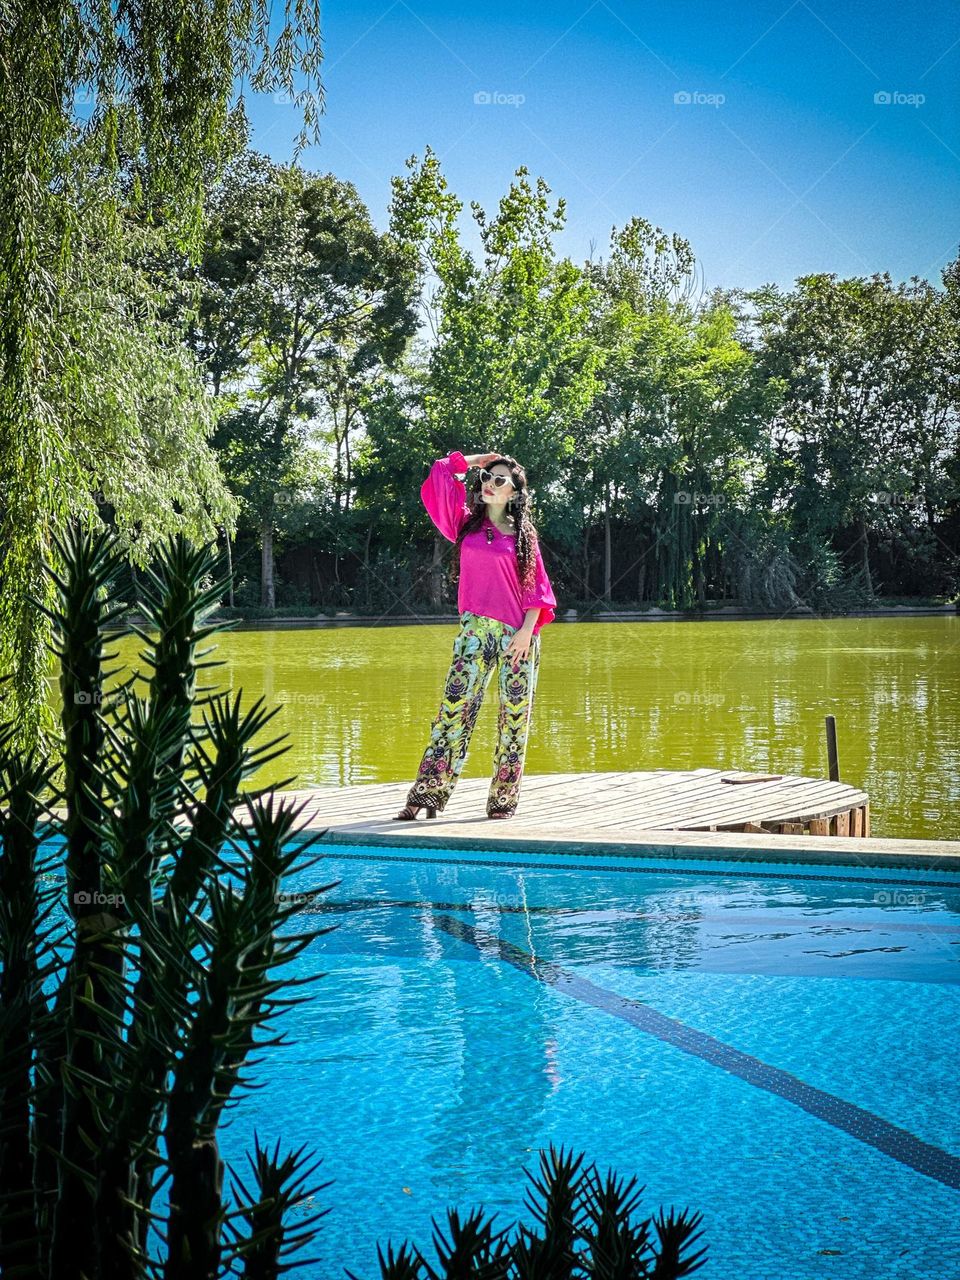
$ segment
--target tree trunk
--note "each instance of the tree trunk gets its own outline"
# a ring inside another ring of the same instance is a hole
[[[874,594],[870,564],[869,555],[869,547],[868,534],[865,521],[862,516],[859,521],[859,526],[862,556],[862,566],[868,595],[872,598]]]
[[[370,607],[371,602],[370,595],[370,550],[373,528],[373,522],[371,522],[368,528],[365,544],[364,557],[365,601],[367,607]]]
[[[196,1138],[191,1133],[192,1124],[174,1130],[171,1157],[172,1174],[169,1193],[168,1252],[164,1274],[166,1280],[215,1280],[220,1274],[221,1247],[220,1240],[224,1167],[215,1137]],[[168,1127],[168,1150],[171,1133]],[[186,1140],[178,1141],[182,1132]]]
[[[443,603],[442,560],[442,544],[440,535],[435,535],[434,541],[433,558],[430,571],[431,593],[431,602],[434,607],[439,609]]]
[[[319,606],[322,608],[325,602],[324,585],[315,553],[312,557],[312,565],[317,584],[317,598]]]
[[[224,529],[227,567],[229,576],[228,599],[229,607],[233,608],[235,603],[234,596],[233,564],[232,557],[232,549],[230,536],[225,526]]]
[[[274,566],[273,532],[272,511],[268,511],[262,518],[261,531],[261,606],[267,608],[275,608],[275,589]]]
[[[344,438],[345,471],[344,482],[344,493],[345,497],[344,506],[345,512],[350,510],[350,504],[352,481],[352,465],[349,434],[351,425],[351,414],[348,408],[345,415]]]
[[[609,603],[611,599],[611,567],[612,563],[611,544],[610,509],[610,492],[607,488],[604,513],[604,599]]]

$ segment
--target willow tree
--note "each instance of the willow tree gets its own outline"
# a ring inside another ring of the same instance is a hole
[[[271,44],[271,6],[264,0],[200,0],[189,8],[146,0],[116,6],[72,0],[26,0],[5,6],[0,32],[0,276],[5,304],[0,313],[0,669],[15,676],[4,684],[0,713],[15,723],[18,742],[26,748],[56,732],[46,698],[48,622],[28,601],[31,594],[50,605],[52,584],[42,571],[44,556],[52,554],[51,531],[73,514],[86,526],[100,527],[105,502],[132,553],[143,564],[160,535],[179,530],[202,540],[233,513],[205,440],[211,428],[198,369],[180,357],[148,264],[157,237],[166,237],[193,258],[200,255],[206,186],[248,132],[242,92],[233,102],[236,80],[257,90],[279,89],[304,113],[295,153],[316,135],[321,105],[319,3],[286,4],[284,24]],[[294,89],[295,70],[306,78],[303,89]]]

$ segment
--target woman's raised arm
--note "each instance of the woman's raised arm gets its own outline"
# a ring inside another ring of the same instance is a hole
[[[454,449],[446,458],[439,458],[433,463],[429,474],[421,487],[421,498],[428,513],[440,533],[451,542],[455,542],[460,529],[470,514],[466,502],[466,485],[459,476],[463,475],[473,466],[481,465],[498,455],[492,452],[467,456]]]
[[[458,479],[458,474],[465,474],[471,465],[461,452],[454,450],[447,457],[435,460],[427,477],[420,488],[421,498],[428,514],[440,533],[451,542],[455,542],[460,528],[469,515],[466,503],[466,486],[462,479]]]

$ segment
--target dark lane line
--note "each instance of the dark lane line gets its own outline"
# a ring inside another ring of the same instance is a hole
[[[432,919],[449,935],[485,954],[497,954],[500,959],[540,982],[626,1022],[690,1054],[719,1067],[753,1085],[781,1097],[905,1165],[953,1189],[960,1189],[960,1158],[927,1142],[862,1108],[808,1084],[797,1077],[660,1012],[641,1001],[616,994],[566,970],[554,962],[541,960],[522,948],[450,915],[437,914]]]

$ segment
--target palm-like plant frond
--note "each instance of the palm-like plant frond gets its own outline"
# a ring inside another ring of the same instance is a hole
[[[53,650],[59,658],[63,760],[49,764],[11,755],[9,728],[0,732],[0,1204],[0,1270],[25,1265],[42,1280],[134,1280],[161,1273],[184,1280],[216,1275],[225,1242],[234,1249],[216,1134],[225,1106],[252,1082],[246,1075],[254,1050],[285,1042],[270,1030],[276,1018],[306,997],[283,992],[320,975],[294,981],[280,971],[326,929],[290,929],[298,905],[281,894],[285,876],[314,865],[307,852],[322,833],[295,839],[302,808],[276,801],[269,791],[240,792],[251,773],[286,750],[282,736],[263,743],[263,731],[277,711],[198,685],[198,673],[216,665],[201,646],[218,627],[207,620],[226,589],[212,547],[194,548],[182,536],[169,540],[145,578],[143,609],[156,634],[133,628],[146,643],[147,691],[136,693],[137,675],[105,688],[118,674],[105,647],[104,629],[122,613],[115,583],[123,555],[110,534],[90,535],[73,524],[54,543],[61,565],[47,567],[56,585]],[[251,1224],[269,1216],[284,1236],[284,1259],[306,1239],[283,1225],[303,1153],[271,1164],[257,1143],[260,1196],[244,1204]],[[164,1220],[153,1209],[156,1192],[169,1181],[170,1211]],[[165,1240],[166,1258],[158,1262],[146,1245],[151,1228]],[[279,1276],[265,1261],[258,1274]]]

